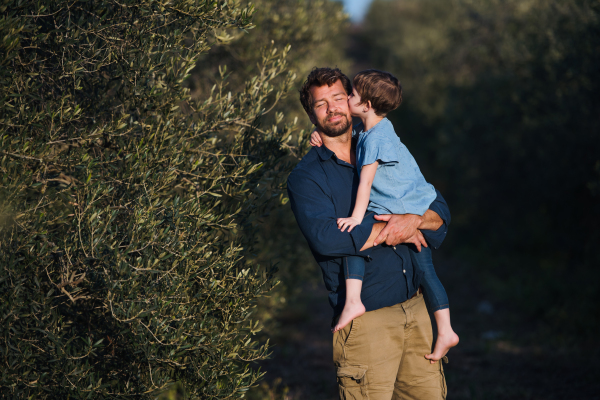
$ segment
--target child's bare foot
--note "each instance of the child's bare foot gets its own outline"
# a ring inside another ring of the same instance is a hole
[[[433,364],[441,359],[446,355],[450,348],[456,346],[459,342],[459,337],[451,328],[448,332],[438,333],[433,353],[431,354],[425,355],[425,358],[430,360],[430,363]]]
[[[345,304],[344,308],[336,325],[332,330],[332,333],[342,329],[350,322],[354,319],[364,314],[366,310],[360,299],[353,301],[347,300]]]

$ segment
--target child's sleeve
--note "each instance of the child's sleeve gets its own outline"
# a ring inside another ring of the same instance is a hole
[[[367,137],[362,145],[362,150],[359,157],[358,163],[360,166],[372,164],[378,160],[381,164],[390,163],[396,163],[400,162],[400,155],[397,148],[397,145],[391,141],[385,138],[375,137]]]

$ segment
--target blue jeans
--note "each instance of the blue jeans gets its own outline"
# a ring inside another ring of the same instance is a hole
[[[449,308],[449,301],[445,290],[436,274],[432,260],[431,248],[422,247],[421,253],[411,248],[410,254],[413,263],[423,274],[421,282],[424,292],[424,298],[430,312],[434,312],[443,309]],[[354,256],[344,257],[344,273],[346,279],[357,279],[362,280],[365,272],[365,262],[362,257]]]

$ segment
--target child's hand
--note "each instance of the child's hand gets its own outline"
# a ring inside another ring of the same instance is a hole
[[[322,141],[319,133],[316,130],[312,132],[310,142],[311,146],[318,147],[319,147],[322,145]]]
[[[339,218],[338,217],[337,222],[338,227],[343,233],[347,227],[349,233],[354,227],[362,222],[363,221],[353,217],[349,217],[347,218]]]

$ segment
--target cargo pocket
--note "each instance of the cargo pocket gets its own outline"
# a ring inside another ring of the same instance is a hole
[[[357,335],[357,332],[359,328],[360,324],[360,320],[359,318],[355,318],[355,319],[351,321],[349,325],[350,329],[346,338],[344,342],[345,345],[350,345]]]
[[[367,376],[366,374],[368,367],[360,365],[356,366],[339,367],[337,370],[337,377],[339,389],[339,395],[341,400],[367,400],[369,399],[367,387]]]

